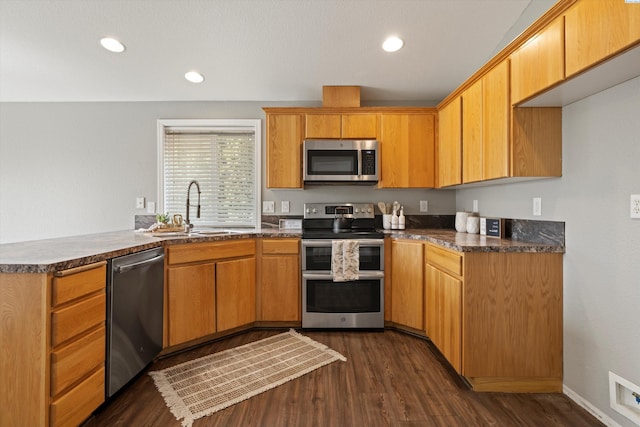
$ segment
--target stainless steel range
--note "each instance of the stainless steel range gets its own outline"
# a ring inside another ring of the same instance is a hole
[[[309,203],[304,205],[304,217],[302,227],[302,328],[384,328],[384,233],[375,230],[374,219],[374,206],[370,203]]]

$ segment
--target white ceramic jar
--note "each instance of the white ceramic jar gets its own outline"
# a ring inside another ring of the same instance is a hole
[[[479,233],[480,229],[480,218],[477,216],[468,216],[466,225],[466,229],[467,233],[474,234],[475,234]]]
[[[466,230],[467,220],[469,216],[469,212],[466,212],[460,211],[456,213],[455,222],[455,228],[457,232],[466,232]]]

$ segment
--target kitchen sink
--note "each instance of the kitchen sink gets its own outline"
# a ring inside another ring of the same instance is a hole
[[[192,234],[197,234],[211,236],[228,235],[240,233],[239,231],[224,230],[214,229],[196,229],[191,231]]]

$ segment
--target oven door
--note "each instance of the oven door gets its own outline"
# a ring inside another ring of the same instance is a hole
[[[327,272],[331,272],[332,243],[331,239],[303,239],[301,244],[302,246],[302,271]],[[358,239],[359,247],[359,271],[384,271],[384,239]]]
[[[334,282],[330,273],[318,273],[302,272],[302,328],[384,328],[384,272],[380,271],[371,272],[360,272],[358,281]]]

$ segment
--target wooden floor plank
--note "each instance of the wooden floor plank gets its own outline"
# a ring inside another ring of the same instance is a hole
[[[212,415],[195,421],[193,427],[242,426],[289,426],[293,427],[338,426],[505,426],[603,426],[600,422],[563,394],[517,394],[472,392],[430,343],[423,339],[388,329],[383,332],[357,331],[301,331],[305,335],[328,346],[346,356],[347,362],[336,362]],[[85,427],[128,426],[180,426],[165,404],[146,371],[103,406],[85,423]],[[254,330],[155,361],[148,370],[159,370],[193,359],[278,334],[282,330]]]

